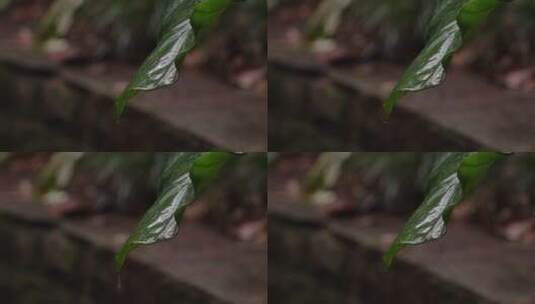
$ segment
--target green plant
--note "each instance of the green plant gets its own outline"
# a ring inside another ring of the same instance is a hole
[[[178,226],[187,207],[210,187],[227,163],[239,155],[227,152],[203,152],[151,153],[129,153],[125,154],[105,153],[58,152],[53,154],[36,179],[36,194],[40,196],[50,195],[59,192],[70,184],[73,178],[75,170],[79,167],[94,168],[97,175],[93,177],[97,183],[100,179],[109,182],[111,176],[129,175],[122,184],[129,185],[127,193],[132,190],[132,186],[139,178],[147,183],[147,171],[156,171],[158,192],[156,200],[146,212],[117,254],[116,259],[117,269],[121,269],[129,253],[140,245],[148,245],[175,237],[178,232]],[[251,162],[258,162],[260,158],[241,158]],[[135,169],[145,168],[136,174]],[[115,190],[121,193],[120,188]]]
[[[164,0],[160,26],[161,27],[158,44],[154,51],[149,55],[124,91],[118,98],[116,102],[116,112],[119,116],[123,113],[128,102],[140,91],[153,90],[176,83],[178,69],[187,55],[199,42],[200,36],[211,27],[221,14],[235,1],[231,0]]]
[[[313,39],[324,36],[329,36],[333,35],[335,31],[341,22],[341,18],[344,12],[351,4],[352,0],[324,0],[319,6],[315,12],[311,17],[307,25],[307,30],[309,38]]]
[[[121,269],[128,254],[140,245],[148,245],[173,238],[177,235],[179,224],[187,207],[206,190],[209,185],[217,176],[225,164],[232,158],[234,154],[223,152],[207,152],[203,153],[177,153],[170,157],[160,177],[160,182],[158,198],[151,208],[147,211],[116,256],[117,269]]]
[[[503,154],[491,152],[474,152],[470,153],[446,153],[439,156],[436,160],[427,178],[426,196],[418,209],[414,212],[388,250],[384,257],[385,265],[390,266],[395,256],[404,246],[417,245],[440,238],[446,233],[446,224],[454,208],[467,196],[472,193],[479,181],[483,178],[494,163],[503,158]]]
[[[317,159],[303,180],[303,188],[305,197],[313,197],[329,191],[339,182],[343,182],[344,172],[359,172],[359,181],[365,184],[383,184],[385,188],[380,190],[382,199],[386,205],[390,205],[392,200],[397,201],[399,196],[400,188],[406,188],[407,184],[421,184],[426,171],[433,160],[433,154],[407,153],[400,152],[394,153],[358,153],[336,152],[323,152]]]
[[[371,34],[375,37],[368,43],[381,45],[385,54],[393,53],[399,45],[411,41],[417,41],[421,40],[422,33],[435,5],[436,1],[420,0],[407,0],[403,1],[389,0],[378,1],[368,0],[353,1],[349,0],[323,0],[308,20],[306,29],[309,39],[326,38],[333,37],[344,20],[352,20],[351,27],[358,26],[360,31]]]
[[[425,46],[409,66],[383,104],[385,115],[389,117],[400,100],[407,94],[432,88],[442,84],[446,77],[446,71],[453,55],[468,42],[477,38],[481,42],[485,37],[492,42],[492,47],[487,47],[476,60],[480,69],[489,69],[489,62],[495,62],[506,53],[513,58],[514,62],[529,66],[532,62],[533,38],[533,26],[535,2],[531,0],[519,0],[507,10],[501,8],[513,0],[443,0],[425,1],[415,0],[399,1],[391,0],[379,1],[365,0],[359,1],[323,0],[313,16],[309,19],[308,32],[310,38],[333,35],[336,28],[341,21],[343,13],[351,11],[359,20],[364,29],[372,32],[374,36],[382,36],[378,39],[383,46],[410,41],[424,42]],[[478,30],[492,14],[492,23],[485,26],[486,34],[481,34]]]
[[[76,165],[85,154],[82,152],[58,152],[53,155],[48,163],[41,171],[37,178],[36,185],[36,189],[35,193],[37,197],[52,192],[59,191],[68,185],[72,179]]]
[[[0,10],[4,9],[5,8],[10,4],[11,0],[0,0]]]
[[[153,90],[174,84],[177,80],[180,67],[188,53],[194,49],[208,30],[213,26],[223,12],[227,10],[232,4],[243,0],[168,0],[131,2],[122,0],[106,1],[56,0],[40,26],[39,40],[43,41],[59,35],[64,35],[71,26],[75,13],[83,7],[92,9],[95,13],[101,12],[99,19],[103,25],[109,24],[120,16],[129,14],[135,16],[144,11],[157,11],[158,44],[141,65],[131,81],[116,101],[116,115],[120,117],[125,110],[129,101],[141,91]]]
[[[7,160],[10,156],[10,152],[0,152],[0,164],[1,164]]]
[[[438,2],[437,6],[431,19],[428,26],[428,41],[425,47],[414,61],[407,69],[390,95],[384,103],[384,107],[387,117],[391,114],[395,106],[402,97],[409,92],[420,91],[437,86],[443,82],[446,76],[446,67],[451,59],[452,55],[462,47],[463,43],[471,37],[475,31],[489,15],[493,11],[503,3],[508,2],[508,0],[443,0]]]
[[[52,37],[65,35],[66,33],[72,25],[76,11],[84,4],[84,0],[56,0],[50,8],[47,14],[41,22],[38,36],[40,40],[46,40]]]
[[[309,197],[333,186],[340,175],[341,165],[349,166],[352,162],[359,167],[359,162],[366,167],[367,175],[380,175],[387,174],[394,166],[402,169],[393,171],[407,171],[407,166],[412,168],[415,161],[419,161],[425,174],[424,200],[412,214],[401,231],[384,256],[385,265],[390,266],[397,253],[406,246],[417,245],[440,238],[446,233],[446,225],[453,210],[465,198],[473,192],[477,185],[495,163],[504,158],[505,154],[490,152],[454,152],[450,153],[427,153],[424,158],[411,154],[396,153],[396,157],[389,154],[374,153],[370,154],[350,155],[346,153],[322,153],[312,168],[305,181],[306,190]],[[406,180],[406,176],[400,178]],[[429,165],[427,160],[431,161]]]
[[[345,162],[351,157],[352,153],[348,152],[326,152],[321,154],[309,173],[306,177],[304,182],[305,192],[308,200],[314,201],[319,197],[320,199],[326,195],[330,193],[323,190],[329,189],[336,183],[340,176],[342,168]]]

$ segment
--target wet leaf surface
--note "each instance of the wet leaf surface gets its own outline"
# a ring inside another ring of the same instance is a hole
[[[440,85],[444,80],[446,76],[446,67],[453,54],[461,48],[466,38],[472,35],[474,30],[487,18],[490,13],[507,0],[443,0],[438,3],[433,16],[428,25],[428,35],[427,44],[417,57],[407,69],[394,89],[391,94],[384,103],[384,109],[387,116],[389,116],[400,99],[409,92],[414,92],[423,90]]]
[[[124,264],[127,256],[130,252],[140,245],[148,245],[174,238],[178,232],[178,226],[186,209],[206,188],[218,175],[225,164],[234,156],[230,153],[222,152],[184,153],[174,153],[169,160],[161,175],[159,193],[156,202],[144,215],[116,256],[116,266],[120,270]]]
[[[199,42],[199,34],[211,26],[217,19],[235,0],[165,0],[161,24],[161,30],[158,45],[146,59],[136,73],[130,83],[116,101],[116,112],[119,117],[124,111],[129,101],[140,91],[153,90],[170,85],[176,82],[179,68],[186,56]]]
[[[410,245],[417,245],[441,238],[446,232],[446,224],[454,207],[458,205],[463,198],[471,192],[477,184],[486,174],[495,162],[504,157],[504,154],[489,152],[472,152],[470,153],[446,153],[437,158],[429,174],[425,199],[417,210],[411,216],[402,230],[388,250],[384,257],[385,265],[390,266],[396,254],[404,247]]]

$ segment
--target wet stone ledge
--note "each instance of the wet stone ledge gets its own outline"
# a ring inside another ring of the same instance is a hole
[[[288,50],[280,46],[270,45],[269,61],[270,131],[270,146],[274,149],[282,148],[294,150],[371,150],[375,151],[398,150],[442,151],[446,149],[460,151],[482,149],[492,149],[504,151],[531,151],[535,146],[535,126],[531,117],[535,116],[535,96],[498,87],[466,71],[451,69],[445,84],[432,90],[407,95],[399,104],[389,121],[385,123],[381,103],[387,96],[402,72],[402,67],[384,63],[368,64],[359,64],[345,68],[335,67],[320,63],[305,52]]]
[[[194,223],[185,223],[179,238],[163,244],[139,249],[131,255],[119,279],[114,267],[114,254],[134,224],[133,219],[116,216],[100,216],[89,219],[69,220],[60,221],[46,216],[46,212],[39,204],[25,203],[2,199],[0,204],[0,288],[3,303],[77,303],[90,304],[123,303],[240,304],[244,303],[257,304],[267,304],[266,283],[266,247],[234,242],[226,239],[205,227]]]
[[[137,149],[162,150],[204,150],[214,148],[237,151],[260,151],[266,147],[266,100],[257,95],[227,86],[198,71],[183,71],[180,81],[173,87],[151,92],[139,94],[118,122],[114,115],[114,100],[135,71],[132,66],[120,66],[114,63],[99,63],[82,66],[62,66],[53,64],[38,54],[21,52],[20,55],[0,42],[0,128],[1,148],[23,150],[59,150],[72,148],[94,150],[133,150]]]
[[[535,266],[535,246],[502,242],[489,236],[473,227],[457,224],[449,226],[449,232],[443,240],[424,246],[404,249],[389,271],[382,264],[382,255],[391,239],[402,226],[400,219],[380,215],[354,218],[350,220],[327,220],[312,212],[309,207],[270,202],[269,249],[270,273],[269,280],[270,296],[273,301],[280,304],[309,303],[382,304],[386,303],[413,304],[443,303],[498,304],[530,304],[535,302],[535,274],[532,270]]]

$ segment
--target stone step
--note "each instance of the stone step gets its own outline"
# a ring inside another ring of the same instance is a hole
[[[273,117],[278,111],[297,121],[309,118],[309,125],[329,126],[333,131],[328,135],[338,137],[337,147],[365,150],[413,150],[430,151],[488,149],[517,152],[530,151],[535,148],[535,122],[530,118],[535,116],[535,96],[498,87],[467,71],[452,68],[445,84],[436,88],[422,92],[410,94],[401,101],[389,121],[384,123],[381,103],[388,95],[403,71],[403,67],[390,64],[359,64],[343,69],[322,64],[304,51],[289,51],[283,47],[271,46],[269,58],[270,66],[270,133],[274,125],[285,123],[284,116]],[[299,139],[300,135],[296,133],[285,142]]]
[[[535,290],[533,286],[535,279],[535,246],[504,242],[494,238],[474,227],[458,223],[452,223],[445,238],[427,245],[403,249],[389,271],[384,268],[381,257],[392,239],[403,225],[403,220],[384,215],[363,216],[344,220],[328,219],[313,211],[311,207],[282,201],[270,201],[269,216],[269,245],[270,273],[272,268],[292,268],[299,272],[308,274],[306,286],[311,286],[310,281],[317,281],[316,285],[324,285],[322,280],[337,282],[330,293],[344,299],[344,303],[488,303],[529,304],[535,302]],[[287,274],[269,280],[285,281],[293,278]],[[302,291],[310,292],[312,297],[316,290]]]
[[[452,68],[448,71],[448,76],[444,84],[436,88],[408,95],[398,103],[400,107],[424,117],[432,123],[453,131],[483,146],[495,150],[509,152],[525,152],[535,150],[535,123],[533,119],[535,115],[535,95],[504,89],[492,84],[480,77],[465,70]],[[352,88],[356,92],[374,97],[380,102],[388,97],[390,90],[402,74],[403,68],[398,66],[370,64],[360,66],[348,71],[332,70],[329,76],[335,83]]]
[[[44,124],[79,140],[85,139],[93,149],[130,150],[134,148],[168,150],[195,150],[213,148],[236,151],[264,151],[267,144],[267,99],[256,94],[225,85],[203,73],[191,70],[183,70],[179,83],[166,89],[143,93],[134,99],[123,118],[117,123],[114,118],[113,102],[135,71],[134,67],[103,63],[82,67],[64,67],[51,63],[40,54],[13,49],[8,46],[0,45],[0,65],[4,71],[1,98],[7,101],[2,104],[1,112],[8,112],[7,108],[21,115],[32,109],[36,111],[30,117],[36,120],[45,112]],[[61,150],[61,146],[47,147],[45,142],[41,150]],[[20,138],[27,142],[34,138]],[[26,132],[24,136],[31,136],[31,132]]]
[[[267,262],[265,246],[233,241],[226,238],[203,225],[192,222],[183,223],[179,237],[167,242],[138,249],[131,254],[120,277],[121,286],[118,290],[118,277],[114,267],[114,255],[136,223],[132,218],[114,215],[104,215],[83,219],[60,220],[47,216],[47,211],[39,204],[18,201],[6,194],[0,193],[0,269],[7,268],[13,276],[19,277],[25,270],[32,269],[24,283],[16,281],[5,283],[4,278],[0,278],[0,289],[13,289],[7,291],[8,299],[17,300],[21,296],[15,291],[35,282],[34,297],[42,297],[46,290],[39,291],[39,282],[45,280],[54,286],[54,292],[62,298],[52,299],[53,303],[147,303],[162,303],[267,304],[266,280]]]

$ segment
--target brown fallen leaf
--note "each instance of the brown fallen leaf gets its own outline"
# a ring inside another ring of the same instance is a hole
[[[529,68],[525,68],[514,70],[509,72],[504,75],[502,80],[507,88],[518,90],[518,89],[522,89],[528,86],[530,82],[534,81],[535,75],[535,68],[531,67]]]
[[[518,241],[526,243],[531,243],[535,242],[535,219],[527,219],[523,220],[517,220],[506,224],[499,230],[504,238],[510,241]]]
[[[258,220],[253,220],[244,222],[239,225],[235,228],[234,233],[237,238],[242,241],[247,241],[256,240],[260,238],[267,233],[267,223],[265,219]]]

